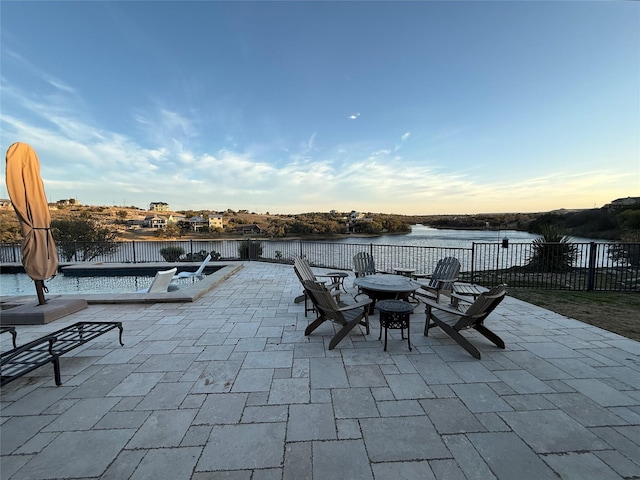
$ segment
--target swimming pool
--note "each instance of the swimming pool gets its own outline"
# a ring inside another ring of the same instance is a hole
[[[158,293],[135,293],[150,285],[156,272],[169,268],[165,262],[138,265],[126,264],[78,264],[62,267],[63,273],[44,283],[50,291],[46,295],[47,299],[62,297],[69,299],[84,299],[90,304],[170,303],[183,302],[193,302],[242,268],[245,262],[217,263],[209,266],[209,272],[202,279],[186,278],[175,281],[179,288],[173,291]],[[29,302],[37,297],[33,281],[24,273],[9,272],[13,266],[3,265],[4,273],[0,274],[0,304],[7,305]],[[195,271],[197,265],[184,265],[185,270]]]
[[[154,276],[141,275],[95,276],[68,276],[60,274],[44,283],[50,294],[93,294],[134,293],[139,290],[149,287]],[[0,274],[0,296],[18,296],[35,294],[34,282],[27,274]],[[181,278],[173,282],[180,288],[189,287],[200,280],[196,278]]]

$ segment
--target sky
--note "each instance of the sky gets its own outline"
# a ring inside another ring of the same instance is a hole
[[[171,210],[241,210],[286,214],[336,210],[414,215],[550,211],[555,209],[598,208],[617,198],[640,195],[640,2],[614,1],[287,1],[4,1],[0,2],[0,146],[5,153],[13,142],[26,142],[37,151],[48,201],[74,198],[83,205],[148,207],[151,202],[167,202]],[[9,198],[3,183],[0,198]]]

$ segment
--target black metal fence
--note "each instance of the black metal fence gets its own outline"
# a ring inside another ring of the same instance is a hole
[[[83,262],[87,257],[92,262],[139,263],[168,261],[162,251],[168,247],[182,251],[181,260],[188,259],[196,262],[199,257],[214,252],[214,257],[226,261],[244,260],[290,263],[295,255],[304,255],[313,266],[343,270],[352,270],[352,257],[359,251],[368,251],[375,260],[377,270],[391,272],[398,267],[415,269],[416,274],[427,274],[433,271],[439,259],[448,256],[456,257],[461,263],[460,280],[488,286],[503,283],[520,288],[615,291],[640,292],[640,243],[548,243],[544,244],[524,243],[473,243],[471,248],[456,248],[311,241],[289,240],[244,239],[236,240],[132,241],[118,242],[113,252],[92,257],[94,244],[75,244],[63,249],[59,246],[61,262],[72,263]],[[13,243],[0,244],[0,264],[22,263],[21,245]]]

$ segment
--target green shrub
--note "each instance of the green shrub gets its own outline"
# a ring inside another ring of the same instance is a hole
[[[541,236],[532,241],[532,245],[533,253],[529,260],[527,266],[535,271],[542,272],[566,272],[571,271],[574,262],[578,256],[577,247],[570,242],[563,227],[552,224],[546,224],[541,227]]]
[[[184,253],[184,249],[182,247],[172,246],[168,246],[170,247],[165,247],[160,250],[160,253],[164,259],[168,262],[177,262]]]
[[[205,249],[193,254],[190,253],[185,255],[185,257],[181,259],[181,261],[190,262],[202,262],[210,253],[212,261],[217,261],[221,259],[221,254],[215,251],[207,252]]]
[[[191,262],[200,262],[204,261],[204,260],[208,254],[209,253],[205,250],[201,250],[200,252],[194,253],[189,253],[180,261]]]
[[[262,253],[262,246],[260,242],[249,240],[243,240],[238,247],[238,252],[240,259],[257,259],[261,257]]]

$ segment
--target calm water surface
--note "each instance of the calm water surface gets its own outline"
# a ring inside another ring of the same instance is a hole
[[[60,274],[45,282],[50,294],[93,294],[116,293],[132,293],[149,287],[154,277],[149,276],[103,276],[85,277],[67,276]],[[35,288],[33,280],[25,274],[0,274],[0,295],[7,296],[35,295]],[[198,279],[185,278],[174,281],[179,286],[187,286]]]
[[[395,245],[408,245],[424,247],[438,247],[471,248],[473,243],[499,243],[504,238],[508,238],[511,243],[529,243],[540,236],[539,235],[515,230],[501,230],[497,231],[481,230],[438,229],[421,225],[413,225],[411,233],[400,235],[391,235],[369,238],[356,237],[337,240],[331,242]],[[569,237],[573,242],[582,243],[588,243],[595,240],[577,237]]]

